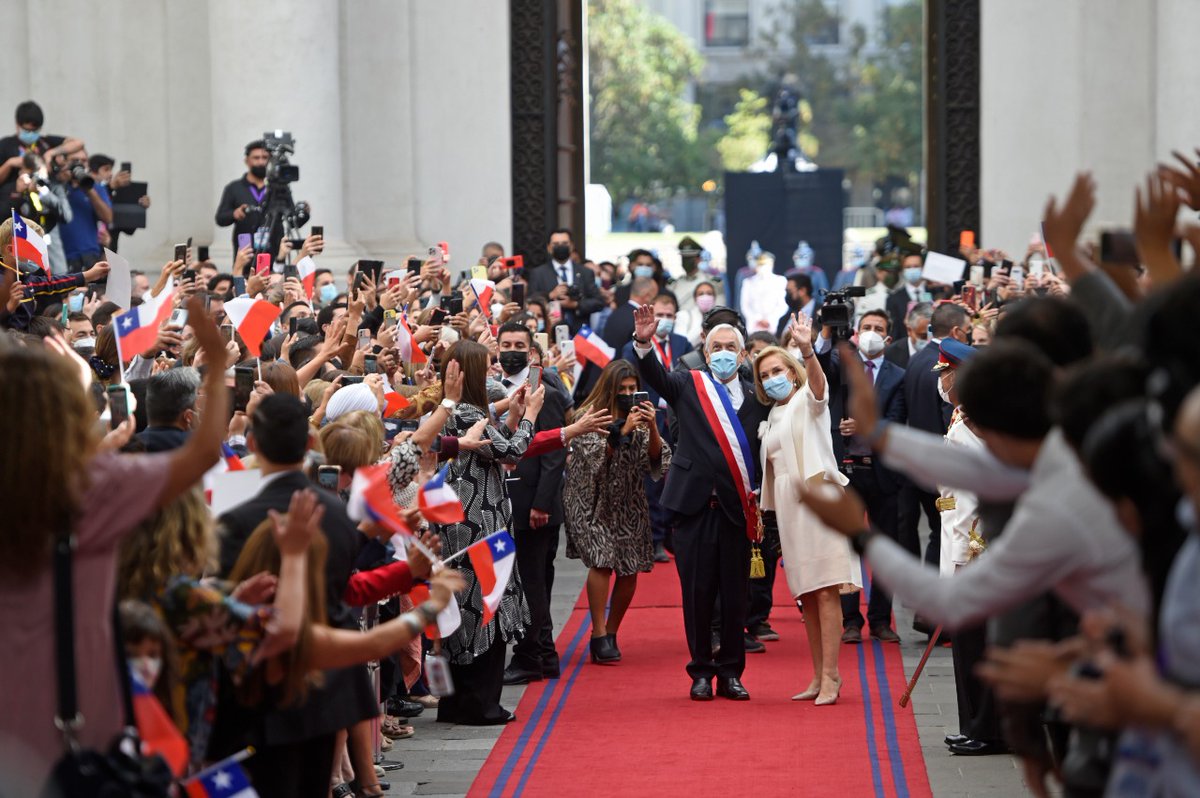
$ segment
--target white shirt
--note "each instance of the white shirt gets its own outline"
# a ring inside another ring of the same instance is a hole
[[[1118,522],[1110,502],[1093,486],[1060,430],[1054,429],[1045,439],[1031,473],[1031,486],[1018,501],[1002,536],[990,545],[985,555],[963,572],[948,578],[931,578],[930,569],[893,541],[876,534],[868,544],[867,553],[876,578],[907,607],[954,632],[1005,611],[1050,588],[1077,613],[1120,602],[1142,616],[1150,610],[1149,590],[1141,570],[1137,543]]]
[[[745,319],[748,331],[752,332],[762,329],[774,332],[780,319],[788,310],[786,298],[787,277],[769,271],[757,272],[743,279],[740,289],[740,309]]]
[[[501,378],[501,382],[510,397],[527,381],[529,373],[529,365],[526,368],[514,375],[503,374]],[[504,383],[510,383],[505,386]]]
[[[561,284],[573,285],[575,276],[573,269],[573,263],[569,260],[563,264],[556,261],[552,261],[552,265],[554,269],[557,281]],[[565,267],[567,279],[564,282],[562,274]]]

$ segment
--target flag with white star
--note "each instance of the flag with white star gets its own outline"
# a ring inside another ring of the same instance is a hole
[[[486,625],[492,618],[500,603],[511,576],[515,560],[515,542],[506,530],[500,530],[467,548],[467,555],[479,582],[484,605],[482,623]]]

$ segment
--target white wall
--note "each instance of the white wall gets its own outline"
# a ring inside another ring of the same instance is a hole
[[[467,266],[487,239],[511,239],[511,177],[507,3],[496,0],[440,0],[436,4],[383,0],[208,0],[199,4],[164,0],[106,0],[101,4],[54,0],[5,0],[4,9],[9,31],[5,79],[0,86],[0,119],[24,99],[35,99],[46,111],[46,132],[80,136],[91,151],[134,162],[134,180],[150,182],[149,228],[122,240],[121,250],[139,267],[157,270],[177,241],[212,242],[214,255],[229,255],[229,229],[216,229],[213,216],[222,187],[243,172],[243,146],[267,129],[282,128],[294,133],[302,179],[292,193],[314,205],[313,222],[324,225],[331,244],[324,264],[343,269],[359,254],[397,260],[441,239],[450,242],[456,266]]]
[[[1019,256],[1039,224],[1047,196],[1065,194],[1077,170],[1091,169],[1099,186],[1091,227],[1132,225],[1134,185],[1174,148],[1188,150],[1200,143],[1200,108],[1194,101],[1194,89],[1200,76],[1191,34],[1200,23],[1200,4],[1186,0],[1055,0],[983,0],[981,26],[982,229],[984,246],[999,246]]]

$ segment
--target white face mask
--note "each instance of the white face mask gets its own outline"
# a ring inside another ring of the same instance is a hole
[[[147,688],[153,688],[161,671],[162,666],[162,662],[161,658],[155,657],[144,656],[131,658],[128,661],[130,667]]]
[[[938,382],[938,393],[942,400],[948,404],[955,404],[950,397],[943,380],[939,379]]]
[[[857,346],[862,354],[868,358],[872,359],[879,355],[885,348],[885,340],[880,334],[872,330],[868,330],[859,333]]]

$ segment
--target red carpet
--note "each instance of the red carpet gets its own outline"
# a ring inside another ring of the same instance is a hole
[[[589,624],[583,595],[557,643],[563,663],[562,679],[531,685],[516,711],[519,720],[507,727],[471,788],[470,796],[511,796],[712,795],[748,792],[765,796],[872,796],[882,798],[931,795],[911,709],[900,710],[896,702],[906,683],[898,645],[843,646],[840,661],[843,685],[838,705],[817,708],[810,702],[792,702],[789,697],[808,686],[811,664],[800,614],[786,594],[782,572],[776,581],[776,607],[770,620],[782,640],[767,644],[767,653],[749,655],[743,682],[753,697],[750,702],[693,702],[688,699],[687,653],[676,570],[672,563],[640,578],[637,595],[618,636],[624,661],[614,666],[593,666],[588,658]]]

